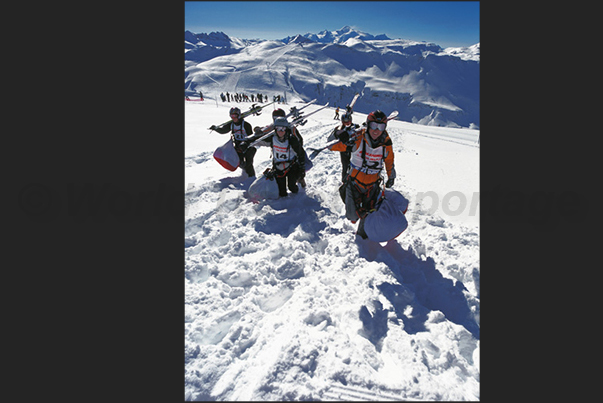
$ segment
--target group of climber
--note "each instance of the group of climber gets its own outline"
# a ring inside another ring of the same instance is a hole
[[[363,230],[363,219],[374,209],[382,190],[380,185],[382,180],[380,173],[384,168],[387,174],[386,189],[393,186],[396,175],[392,142],[386,130],[388,117],[379,109],[367,115],[366,128],[353,123],[351,113],[344,113],[341,118],[341,124],[334,129],[329,138],[340,140],[327,149],[341,153],[342,171],[342,184],[339,191],[346,208],[346,216],[353,224],[360,220],[357,234],[366,239],[366,234]],[[293,193],[299,192],[298,183],[305,188],[306,154],[303,147],[303,139],[295,126],[290,125],[283,110],[279,108],[272,112],[273,123],[263,128],[255,127],[252,132],[252,126],[242,118],[240,108],[234,107],[229,110],[232,124],[221,127],[213,126],[210,128],[222,134],[230,132],[235,149],[239,157],[241,167],[249,177],[255,177],[253,159],[257,149],[249,145],[274,129],[274,133],[256,144],[272,148],[272,168],[264,173],[273,175],[277,183],[280,197],[287,197],[287,189]]]

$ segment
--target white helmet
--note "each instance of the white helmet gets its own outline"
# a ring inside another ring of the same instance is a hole
[[[274,127],[282,126],[286,127],[290,127],[290,125],[286,118],[284,117],[277,117],[274,121]]]

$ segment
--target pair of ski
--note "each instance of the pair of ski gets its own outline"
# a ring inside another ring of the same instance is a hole
[[[257,106],[256,104],[252,104],[252,107],[247,111],[241,113],[240,118],[241,119],[253,114],[253,115],[258,116],[261,114],[261,110],[266,107],[270,105],[275,103],[277,101],[272,102],[265,105],[261,105]],[[232,123],[233,121],[232,119],[216,127],[221,128]],[[208,128],[209,131],[212,128]]]
[[[353,112],[353,107],[355,104],[360,95],[359,93],[356,93],[352,100],[350,104],[346,106],[346,113],[351,115]]]
[[[340,141],[336,139],[329,142],[324,146],[317,148],[306,147],[310,150],[312,150],[312,153],[308,156],[311,160],[315,158],[320,152],[328,148],[329,148],[339,142]],[[398,112],[399,111],[394,111],[387,117],[387,121],[393,120],[397,118]],[[356,132],[356,133],[360,132],[363,128],[359,128]]]
[[[314,103],[318,99],[313,99],[313,100],[307,103],[298,109],[294,106],[291,108],[289,113],[285,115],[285,118],[288,119],[292,117],[293,115],[293,119],[298,119],[302,116],[303,112],[301,112],[303,109],[310,105]],[[272,131],[274,127],[273,123],[272,123],[258,130],[260,130],[259,134],[257,131],[255,134],[263,135],[268,133]]]
[[[261,114],[261,110],[266,107],[275,103],[276,101],[263,105],[257,106],[256,104],[252,104],[252,106],[249,110],[244,112],[240,114],[240,119],[242,119],[253,114],[253,115],[258,116]],[[318,99],[314,99],[298,109],[295,106],[290,109],[290,113],[286,115],[286,119],[294,115],[294,118],[298,118],[301,116],[300,111],[310,105],[314,103]],[[232,119],[228,121],[217,126],[219,128],[221,128],[232,123],[233,121]],[[207,129],[211,130],[210,128]]]
[[[326,108],[330,104],[328,103],[322,106],[316,110],[311,112],[304,116],[300,115],[296,117],[290,122],[290,126],[303,126],[307,122],[307,118],[312,115]],[[275,133],[274,128],[256,140],[249,145],[249,147],[253,147],[262,141]],[[315,99],[308,104],[297,110],[297,112],[316,101]]]
[[[291,109],[290,107],[290,111],[286,116],[286,118],[290,118],[292,115],[295,120],[295,118],[299,118],[301,116],[300,111],[307,107],[308,106],[316,102],[317,100],[318,99],[314,99],[304,105],[298,109],[294,105]]]
[[[360,95],[359,93],[355,93],[355,94],[350,104],[346,105],[346,114],[343,116],[347,115],[351,116],[353,113],[353,107],[355,104]],[[328,138],[327,137],[327,142],[329,142],[336,139],[335,132],[334,130]],[[342,116],[342,120],[343,122],[343,118]]]

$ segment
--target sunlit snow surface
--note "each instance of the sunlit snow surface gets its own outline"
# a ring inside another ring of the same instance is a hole
[[[409,198],[408,229],[391,242],[381,244],[355,236],[356,225],[347,220],[337,189],[341,178],[340,153],[324,151],[313,160],[314,166],[306,175],[307,187],[294,196],[253,204],[244,193],[252,182],[240,169],[229,173],[212,158],[213,151],[229,139],[206,128],[227,121],[230,105],[207,98],[204,102],[185,102],[185,195],[184,258],[185,280],[185,400],[479,400],[479,242],[479,130],[434,127],[395,121],[387,125],[393,144],[397,177],[394,188]],[[337,123],[333,118],[334,108],[328,108],[310,117],[307,124],[299,128],[306,148],[321,146]],[[271,164],[269,148],[260,147],[255,158],[255,169],[258,174]],[[254,127],[271,123],[272,105],[260,115],[246,118]],[[367,115],[354,112],[354,122],[361,123]],[[244,111],[251,105],[242,103],[237,105]],[[309,112],[318,108],[318,104],[306,108]],[[287,111],[293,104],[279,106]]]

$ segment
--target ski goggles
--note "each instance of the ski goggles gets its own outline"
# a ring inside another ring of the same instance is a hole
[[[375,130],[384,131],[386,127],[386,123],[369,122],[368,126],[369,128],[370,129]]]

